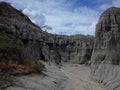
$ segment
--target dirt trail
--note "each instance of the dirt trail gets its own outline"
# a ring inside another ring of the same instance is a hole
[[[96,83],[91,80],[90,79],[89,77],[90,73],[90,69],[84,66],[78,65],[67,65],[63,67],[62,70],[66,75],[67,76],[68,76],[72,83],[73,87],[74,90],[104,90],[100,85]]]

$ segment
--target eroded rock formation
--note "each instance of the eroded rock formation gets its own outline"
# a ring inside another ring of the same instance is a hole
[[[120,63],[120,8],[119,8],[112,7],[108,9],[101,15],[99,20],[96,26],[96,33],[94,49],[92,55],[91,61],[92,63],[91,67],[92,69],[91,75],[92,79],[93,79],[98,82],[103,84],[106,88],[106,89],[111,90],[120,90],[120,65],[119,67]]]
[[[61,64],[61,62],[67,62],[84,63],[90,60],[94,42],[94,37],[91,36],[79,35],[68,36],[51,34],[41,30],[41,28],[31,22],[28,17],[23,14],[19,11],[17,10],[7,3],[3,2],[1,2],[0,5],[0,31],[3,32],[8,33],[13,35],[17,38],[18,42],[22,43],[24,46],[23,55],[24,55],[31,59],[36,60],[42,60],[52,62],[57,64]]]
[[[59,64],[66,62],[79,63],[85,63],[91,59],[91,68],[92,70],[91,74],[91,78],[96,81],[103,84],[108,90],[120,90],[120,62],[120,8],[117,8],[113,7],[106,10],[100,17],[99,21],[96,26],[96,30],[95,43],[94,42],[94,37],[90,36],[80,35],[67,36],[61,35],[51,34],[41,30],[41,28],[31,22],[29,18],[17,10],[7,3],[1,1],[0,6],[0,32],[2,32],[13,35],[16,39],[16,43],[20,42],[23,46],[23,48],[22,55],[33,60],[42,60],[54,63]],[[93,50],[93,46],[94,44],[94,48]],[[91,58],[91,54],[92,54],[92,58]]]

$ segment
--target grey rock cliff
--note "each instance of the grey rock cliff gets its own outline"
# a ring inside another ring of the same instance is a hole
[[[5,31],[3,32],[9,33],[15,36],[18,40],[20,42],[24,44],[25,49],[23,52],[24,55],[31,59],[36,60],[42,60],[52,62],[57,64],[61,64],[63,62],[68,62],[81,63],[85,63],[90,60],[94,42],[94,37],[91,36],[79,35],[68,36],[51,34],[41,30],[41,28],[31,22],[28,17],[23,14],[19,11],[17,10],[7,3],[3,2],[1,2],[0,5],[0,31]]]
[[[92,71],[91,74],[91,78],[96,81],[103,84],[106,88],[106,89],[111,90],[120,90],[120,65],[119,67],[120,63],[120,8],[118,8],[112,7],[108,9],[101,15],[99,20],[96,26],[96,32],[95,43],[92,55],[91,62],[92,63],[91,67]]]

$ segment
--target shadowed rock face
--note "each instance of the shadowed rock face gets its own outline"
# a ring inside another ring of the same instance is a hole
[[[99,82],[105,85],[108,90],[120,90],[120,65],[119,67],[120,63],[120,8],[118,8],[112,7],[108,9],[101,15],[99,20],[96,26],[96,33],[94,49],[93,51],[91,60],[92,64],[91,66],[92,70],[91,77],[98,82]]]
[[[41,28],[31,22],[28,17],[23,14],[19,11],[17,10],[7,3],[3,2],[1,2],[0,5],[0,31],[5,31],[3,32],[8,33],[13,35],[17,38],[18,42],[19,42],[23,43],[24,47],[24,49],[23,54],[27,57],[34,60],[42,60],[52,62],[57,64],[61,64],[61,62],[70,62],[81,63],[85,63],[90,60],[94,42],[94,37],[91,36],[79,35],[68,36],[51,34],[41,30]]]

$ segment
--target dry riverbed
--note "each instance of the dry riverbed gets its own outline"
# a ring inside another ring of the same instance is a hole
[[[90,73],[90,69],[84,66],[75,64],[68,64],[64,65],[64,67],[62,69],[63,73],[66,74],[67,77],[71,80],[72,84],[73,90],[105,90],[101,87],[103,86],[101,86],[97,83],[96,83],[91,80],[90,79],[89,77]]]
[[[100,85],[96,83],[91,80],[90,79],[89,77],[90,73],[90,69],[86,67],[81,65],[71,64],[67,64],[65,65],[60,69],[55,66],[51,65],[50,67],[47,63],[46,65],[46,69],[41,76],[41,74],[34,74],[21,76],[16,77],[13,83],[13,85],[7,86],[3,89],[0,89],[1,90],[103,90],[101,86]]]
[[[53,65],[49,66],[48,64],[44,65],[46,66],[46,70],[43,71],[43,74],[36,74],[32,73],[34,74],[20,76],[14,77],[14,81],[13,84],[8,86],[9,85],[4,85],[4,88],[0,88],[0,90],[73,90],[71,86],[72,86],[71,81],[69,79],[60,69]]]

